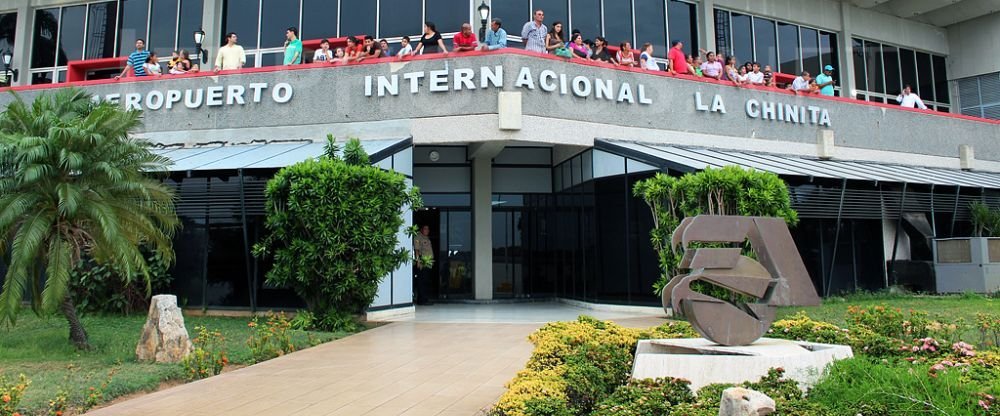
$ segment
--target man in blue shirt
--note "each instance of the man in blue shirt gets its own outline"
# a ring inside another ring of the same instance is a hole
[[[817,76],[816,79],[817,86],[819,87],[821,95],[830,96],[834,96],[834,87],[835,81],[832,77],[832,72],[834,69],[834,67],[830,65],[826,65],[823,69],[823,73]]]
[[[136,77],[140,77],[147,76],[147,74],[144,66],[150,54],[148,50],[145,49],[145,43],[143,39],[137,39],[135,45],[136,50],[129,55],[127,60],[126,65],[121,74],[117,75],[114,79],[119,79],[127,74],[131,67]]]
[[[487,31],[484,42],[479,48],[484,51],[501,49],[507,47],[507,33],[502,27],[502,21],[498,18],[493,18],[491,26],[491,30]]]

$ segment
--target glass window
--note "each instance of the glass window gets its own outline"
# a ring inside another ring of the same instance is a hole
[[[730,41],[731,37],[731,25],[729,12],[725,10],[721,10],[715,9],[715,16],[716,38],[716,47],[718,53],[727,55],[732,53],[731,48],[732,46]]]
[[[814,29],[802,27],[800,31],[801,39],[802,69],[809,72],[815,77],[821,72],[820,53],[818,42],[818,31]]]
[[[870,41],[865,41],[864,45],[866,60],[866,68],[868,83],[868,91],[880,93],[884,93],[884,80],[882,62],[881,45]]]
[[[946,71],[945,58],[942,56],[933,55],[932,58],[936,96],[936,101],[946,104],[950,104],[950,97],[948,91],[947,73]]]
[[[367,35],[376,33],[376,0],[351,0],[342,2],[340,12],[340,34],[344,36]]]
[[[684,49],[687,53],[697,55],[699,48],[697,31],[697,15],[694,4],[674,0],[668,1],[668,21],[669,37],[671,42],[676,39],[682,41],[684,45]],[[665,49],[663,54],[666,55]]]
[[[434,22],[441,33],[449,33],[461,31],[462,24],[467,23],[472,24],[474,33],[478,36],[479,31],[481,24],[477,10],[475,13],[475,17],[474,21],[469,21],[470,17],[469,0],[425,0],[425,12],[426,20]],[[423,30],[421,25],[419,30],[408,34],[418,34]],[[379,29],[385,30],[384,26]],[[478,2],[474,7],[478,7]],[[380,37],[387,37],[383,35]]]
[[[755,45],[755,60],[761,64],[761,66],[770,65],[774,68],[778,66],[777,58],[776,29],[774,20],[753,18]]]
[[[148,0],[121,0],[121,15],[120,19],[121,23],[118,35],[119,41],[118,56],[127,56],[135,50],[135,43],[137,39],[145,39],[147,31]]]
[[[55,65],[55,57],[56,45],[59,23],[59,8],[53,8],[51,9],[42,9],[36,10],[35,17],[35,27],[32,45],[32,68],[51,67]]]
[[[795,25],[784,23],[778,23],[778,39],[780,68],[776,68],[776,71],[787,74],[797,74],[800,72],[799,53],[799,27]]]
[[[634,4],[636,21],[636,40],[633,46],[639,49],[646,42],[652,43],[656,54],[660,56],[665,56],[667,51],[668,45],[666,35],[664,2],[661,0],[635,0]]]
[[[820,38],[821,65],[825,67],[825,65],[832,65],[835,69],[833,77],[837,82],[834,86],[839,86],[841,81],[840,76],[842,70],[839,65],[839,46],[837,43],[837,35],[833,33],[820,31]],[[838,95],[844,96],[844,91],[840,91]]]
[[[381,0],[379,18],[379,37],[397,37],[405,35],[419,35],[422,31],[422,24],[420,17],[421,0]],[[439,32],[444,33],[445,31],[441,24],[428,16],[427,21],[433,22],[437,28]],[[467,5],[464,9],[467,13]]]
[[[311,39],[334,38],[338,37],[337,28],[337,20],[338,6],[337,1],[325,0],[302,0],[302,19],[300,31],[304,39]]]
[[[863,42],[856,38],[852,38],[852,47],[855,81],[855,89],[863,91],[867,91],[865,58]]]
[[[751,17],[749,16],[731,13],[732,31],[732,37],[733,47],[732,54],[736,56],[738,62],[753,60],[753,34]]]
[[[31,85],[46,84],[50,84],[54,81],[52,79],[53,73],[49,71],[44,72],[33,73],[31,79]]]
[[[86,44],[85,59],[109,58],[114,56],[115,41],[114,36],[116,26],[115,25],[117,17],[117,3],[113,2],[105,2],[89,4]]]
[[[919,86],[914,86],[919,88],[918,95],[925,101],[936,101],[933,92],[933,85],[934,81],[931,66],[931,58],[929,54],[921,52],[916,52],[918,80]]]
[[[276,66],[283,65],[283,61],[284,57],[283,52],[276,52],[272,53],[267,53],[261,54],[260,65],[261,67]],[[247,66],[249,66],[251,61],[248,56]]]
[[[60,22],[60,36],[58,54],[58,66],[66,65],[69,60],[81,60],[83,56],[83,50],[84,28],[86,17],[86,5],[77,6],[68,7],[62,8],[62,16]]]
[[[902,81],[903,85],[910,85],[914,90],[918,87],[917,80],[915,53],[913,50],[903,48],[899,48],[899,57]]]
[[[228,0],[225,4],[224,18],[223,25],[224,30],[220,34],[220,44],[225,43],[225,34],[233,32],[237,34],[240,44],[247,50],[257,49],[259,6],[259,0]],[[284,35],[283,31],[275,36],[280,37]]]
[[[899,58],[899,53],[897,48],[889,45],[883,45],[883,57],[885,78],[886,90],[886,94],[893,96],[899,95],[902,91]]]
[[[177,48],[191,51],[195,49],[193,33],[203,27],[202,23],[203,9],[203,0],[181,0],[180,10],[178,20],[178,31]],[[253,33],[247,32],[246,35],[252,43],[257,41]],[[240,39],[239,42],[242,43],[246,40]]]
[[[571,18],[572,26],[571,30],[580,30],[585,39],[593,39],[602,34],[601,19],[601,0],[574,0],[572,4],[572,13]]]
[[[12,50],[15,42],[16,29],[17,13],[6,13],[4,14],[0,14],[0,50]]]
[[[545,14],[544,23],[550,28],[556,21],[564,23],[564,30],[566,30],[568,34],[571,29],[569,26],[569,13],[567,0],[534,0],[532,4],[534,8],[543,10]],[[616,7],[622,7],[619,3]]]
[[[160,57],[169,56],[174,49],[177,35],[177,23],[176,18],[177,14],[178,0],[152,0],[150,14],[156,18],[150,19],[149,36],[147,40],[147,48],[155,53]]]
[[[603,10],[604,20],[604,35],[610,45],[617,45],[625,41],[634,42],[633,37],[633,26],[632,11],[628,4],[622,6],[621,2],[605,1]]]
[[[503,25],[509,36],[520,36],[523,25],[531,19],[532,13],[529,0],[505,0],[492,2],[491,7],[491,16],[502,20]]]
[[[282,47],[286,39],[286,32],[288,28],[293,27],[297,28],[299,20],[299,5],[297,1],[279,0],[262,0],[261,4],[260,31],[260,48],[269,48]]]

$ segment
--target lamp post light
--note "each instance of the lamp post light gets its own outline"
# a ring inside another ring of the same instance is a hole
[[[202,47],[206,34],[202,29],[200,29],[193,32],[195,45],[198,55],[198,60],[200,65],[204,65],[205,61],[205,52]]]
[[[485,41],[487,23],[489,16],[490,12],[490,8],[485,2],[485,0],[482,0],[481,5],[477,9],[481,18],[481,29],[479,38],[480,42]]]
[[[18,69],[11,69],[13,55],[12,51],[8,50],[4,50],[0,56],[2,60],[4,67],[4,83],[7,87],[13,84],[11,83],[16,80],[18,73]]]

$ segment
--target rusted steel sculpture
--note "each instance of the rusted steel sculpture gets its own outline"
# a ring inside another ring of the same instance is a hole
[[[749,345],[765,334],[774,320],[777,306],[803,306],[818,305],[820,300],[784,221],[780,218],[700,215],[683,219],[672,237],[672,247],[676,250],[680,245],[685,251],[678,268],[690,271],[673,278],[663,290],[662,299],[664,308],[672,307],[674,312],[687,318],[696,330],[707,339],[725,346]],[[759,300],[754,303],[731,302],[696,292],[689,286],[696,281],[703,281]],[[688,248],[691,242],[712,243],[742,243],[748,240],[758,260],[741,255],[741,248]]]

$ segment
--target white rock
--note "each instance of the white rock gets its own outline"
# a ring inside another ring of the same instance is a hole
[[[776,404],[773,399],[760,392],[743,388],[735,387],[724,390],[722,394],[719,416],[759,416],[768,415],[774,412]]]
[[[192,344],[185,326],[182,311],[178,306],[176,296],[172,295],[158,295],[152,297],[147,319],[139,342],[136,349],[136,356],[139,361],[167,362],[172,363],[179,362],[192,351]]]

